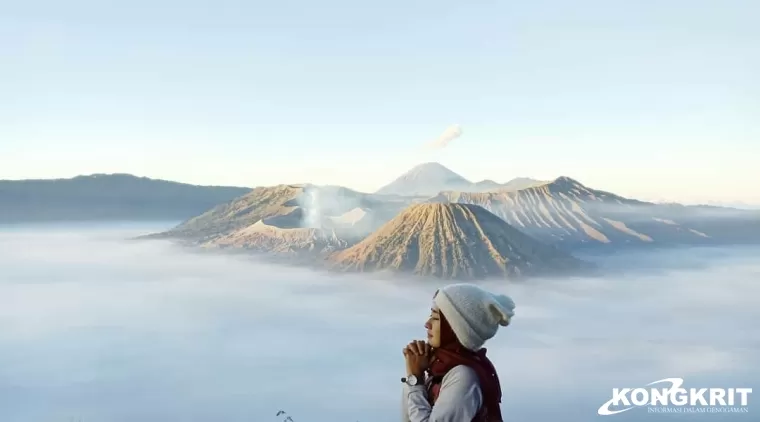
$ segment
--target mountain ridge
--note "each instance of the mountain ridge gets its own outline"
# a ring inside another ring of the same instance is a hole
[[[627,198],[610,192],[589,188],[574,178],[563,175],[548,181],[527,180],[527,187],[516,189],[507,188],[481,192],[450,190],[441,191],[431,196],[412,196],[368,194],[337,186],[322,187],[308,184],[284,185],[257,188],[247,195],[187,221],[162,236],[169,237],[195,238],[207,242],[253,224],[262,219],[289,214],[298,208],[302,227],[333,230],[350,245],[361,241],[410,205],[429,202],[474,204],[482,207],[523,232],[547,244],[555,245],[567,251],[590,247],[611,250],[622,248],[673,245],[702,245],[720,243],[748,243],[760,238],[760,214],[736,210],[685,206],[663,205]],[[426,168],[418,166],[404,174],[417,174]],[[290,190],[281,198],[272,192],[283,189]],[[441,171],[443,166],[436,163],[433,167]],[[742,230],[743,225],[751,230]]]
[[[731,210],[716,211],[709,219],[699,208],[686,206],[672,207],[623,197],[613,193],[589,188],[571,177],[561,176],[552,181],[516,191],[474,192],[445,191],[427,200],[431,202],[443,202],[464,203],[480,205],[504,220],[528,234],[546,243],[560,245],[567,250],[605,245],[609,248],[655,245],[701,245],[723,243],[760,241],[760,213],[753,215],[736,210],[743,217],[739,220]],[[739,228],[740,224],[747,225],[749,230],[743,233]]]
[[[198,214],[209,208],[244,194],[251,189],[243,187],[215,186],[203,186],[137,176],[124,173],[98,173],[90,175],[82,175],[71,178],[11,180],[0,180],[0,223],[12,223],[58,221],[84,221],[91,220],[104,221],[127,220],[182,220]]]

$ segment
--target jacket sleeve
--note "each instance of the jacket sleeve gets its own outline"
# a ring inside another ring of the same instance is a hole
[[[406,387],[402,389],[401,404],[401,422],[410,422],[409,417],[408,404],[407,391]]]
[[[443,378],[438,398],[433,407],[428,403],[426,387],[422,386],[412,386],[404,385],[404,391],[407,409],[407,418],[403,421],[416,422],[454,422],[471,421],[476,415],[482,404],[482,394],[478,377],[474,370],[466,366],[460,365],[450,370]]]

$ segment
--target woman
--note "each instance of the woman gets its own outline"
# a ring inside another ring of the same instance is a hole
[[[485,353],[484,343],[495,335],[499,326],[508,326],[514,314],[515,303],[507,296],[493,294],[473,284],[452,284],[435,292],[430,317],[425,325],[428,335],[428,341],[414,341],[402,350],[406,361],[406,377],[401,379],[404,383],[402,422],[443,422],[502,421],[500,406],[501,398],[501,386],[495,369]]]

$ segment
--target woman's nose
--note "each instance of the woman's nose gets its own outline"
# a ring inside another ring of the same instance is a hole
[[[429,320],[427,321],[426,322],[424,326],[427,329],[431,329],[432,327]]]

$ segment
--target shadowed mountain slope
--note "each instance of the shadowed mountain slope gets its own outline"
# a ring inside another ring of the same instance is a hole
[[[329,256],[331,268],[346,271],[396,271],[449,279],[479,279],[492,277],[507,278],[529,275],[572,273],[585,267],[583,262],[553,247],[541,243],[516,229],[480,206],[464,204],[416,204],[409,207],[357,245]]]

